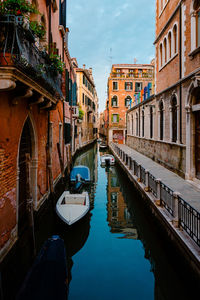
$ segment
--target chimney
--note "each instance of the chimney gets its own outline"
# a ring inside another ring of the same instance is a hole
[[[89,70],[89,74],[92,75],[92,68],[90,66]]]
[[[85,69],[86,65],[84,63],[83,65],[83,69]]]

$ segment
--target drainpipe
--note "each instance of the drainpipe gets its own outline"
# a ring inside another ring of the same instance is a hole
[[[180,3],[179,12],[179,79],[183,78],[182,77],[182,7],[182,3]],[[180,114],[179,117],[180,123],[179,121],[180,126],[180,130],[179,135],[180,139],[180,143],[182,143],[182,83],[180,83],[179,90],[179,109]]]
[[[49,28],[48,29],[48,53],[50,54],[52,40],[51,35],[51,1],[49,1],[49,6],[48,4],[49,8],[49,17],[48,22],[49,20],[48,25]]]

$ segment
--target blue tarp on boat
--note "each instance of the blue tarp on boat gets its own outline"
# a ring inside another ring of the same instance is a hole
[[[89,182],[90,180],[90,171],[88,167],[81,165],[77,166],[75,166],[72,170],[70,174],[70,180],[71,182],[75,182],[77,181],[77,177],[78,173],[80,175],[82,180],[87,181]]]

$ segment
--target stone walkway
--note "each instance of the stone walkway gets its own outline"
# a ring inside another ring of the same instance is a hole
[[[126,145],[117,144],[117,146],[127,154],[133,158],[137,163],[141,164],[143,168],[148,169],[153,176],[157,178],[161,179],[162,182],[172,190],[180,193],[181,198],[182,198],[194,208],[198,211],[200,212],[200,190],[189,182],[185,180],[176,174],[167,169],[159,164],[155,162],[151,159],[138,152],[131,148]]]

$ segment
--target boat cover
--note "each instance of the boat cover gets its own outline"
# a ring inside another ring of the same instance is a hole
[[[76,175],[80,174],[82,180],[86,181],[90,181],[90,172],[89,168],[85,166],[79,165],[80,166],[75,166],[72,170],[70,174],[70,180],[71,182],[75,182],[77,179]]]

